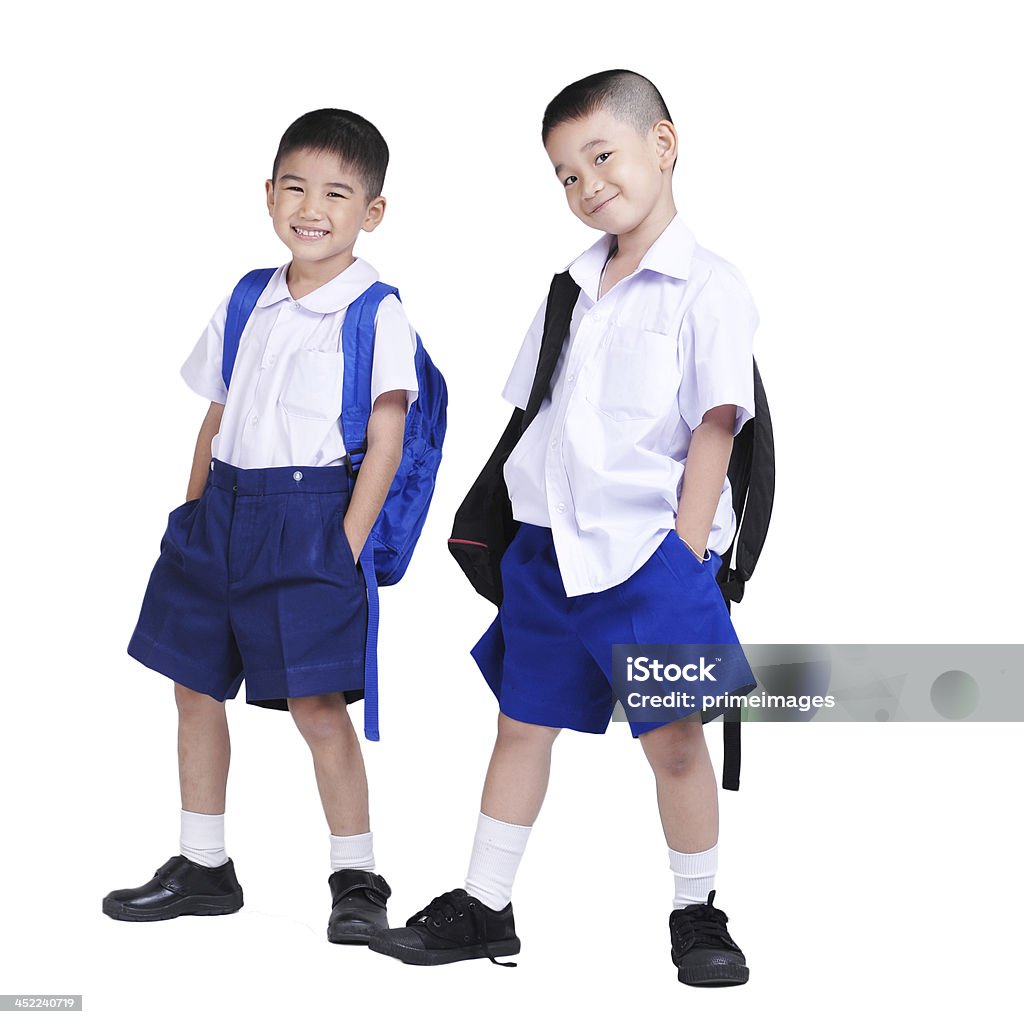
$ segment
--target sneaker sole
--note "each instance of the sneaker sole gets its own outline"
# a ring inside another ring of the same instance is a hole
[[[678,968],[678,980],[682,983],[693,986],[714,987],[724,987],[745,984],[749,977],[749,969],[743,965],[721,965],[702,968]]]
[[[478,945],[452,949],[430,950],[406,947],[382,937],[375,937],[369,941],[369,950],[399,959],[404,963],[423,966],[439,965],[480,958],[513,956],[520,952],[521,944],[518,938],[489,943],[486,948]]]
[[[236,913],[243,905],[242,895],[226,896],[183,897],[172,904],[166,904],[158,908],[149,909],[132,907],[110,898],[104,898],[102,906],[103,913],[114,920],[138,922],[171,920],[181,916],[216,916]]]
[[[365,930],[337,931],[333,932],[328,928],[327,935],[328,941],[333,944],[356,945],[366,945],[370,942],[372,937],[381,929],[376,929],[368,925]]]

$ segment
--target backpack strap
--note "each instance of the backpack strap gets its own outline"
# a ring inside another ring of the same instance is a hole
[[[537,368],[527,407],[523,416],[522,429],[524,433],[537,414],[544,399],[548,394],[554,370],[570,327],[572,314],[581,288],[573,279],[567,270],[553,277],[548,295],[542,339]]]
[[[378,280],[347,306],[342,326],[343,371],[342,432],[346,452],[345,464],[354,478],[366,453],[368,420],[370,415],[371,386],[376,315],[380,302],[390,294],[398,295],[397,289]],[[374,562],[374,540],[372,529],[363,546],[359,560],[367,591],[367,626],[364,673],[364,735],[368,740],[379,741],[378,669],[376,649],[379,626],[379,602],[377,578]]]
[[[745,583],[752,575],[765,540],[773,506],[775,475],[773,430],[769,408],[762,380],[755,360],[753,364],[755,417],[745,424],[734,442],[728,473],[731,484],[736,527],[731,545],[725,555],[717,577],[726,601],[740,601],[743,596]],[[732,567],[734,549],[736,554],[736,567]]]
[[[370,413],[371,385],[376,314],[381,301],[390,294],[400,298],[397,288],[378,281],[371,285],[347,307],[342,327],[343,362],[342,435],[346,450],[345,463],[353,473],[357,471],[366,452],[366,433]]]
[[[236,284],[229,301],[225,323],[222,353],[222,376],[225,388],[229,388],[232,374],[243,330],[258,300],[277,268],[251,270]]]

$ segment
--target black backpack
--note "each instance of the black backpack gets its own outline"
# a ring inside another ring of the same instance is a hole
[[[580,289],[567,271],[554,276],[548,296],[538,365],[526,410],[515,409],[499,441],[456,513],[448,548],[477,592],[499,607],[503,597],[500,570],[501,558],[517,531],[503,472],[504,464],[548,394],[555,366],[568,333],[572,314]],[[745,583],[753,573],[767,533],[774,496],[775,470],[773,434],[768,404],[756,361],[753,365],[756,416],[746,423],[734,440],[728,471],[737,526],[731,547],[723,556],[717,579],[728,609],[743,598]],[[739,789],[740,751],[740,711],[732,708],[723,713],[724,741],[723,789]]]

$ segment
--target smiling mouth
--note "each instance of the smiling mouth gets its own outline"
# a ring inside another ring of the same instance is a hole
[[[602,210],[615,198],[619,195],[617,194],[610,197],[591,210],[589,215],[594,216]]]
[[[329,232],[323,229],[306,229],[293,226],[291,230],[301,238],[313,240],[319,239],[325,237]]]

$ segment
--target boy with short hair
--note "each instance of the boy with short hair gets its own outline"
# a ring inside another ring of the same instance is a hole
[[[292,259],[272,274],[246,322],[231,372],[222,364],[229,299],[225,297],[181,370],[183,378],[211,404],[197,439],[186,503],[172,511],[128,653],[173,680],[179,718],[178,753],[181,790],[181,854],[168,860],[144,886],[108,893],[102,910],[115,919],[136,921],[231,913],[242,907],[242,892],[224,847],[224,808],[230,749],[224,702],[236,695],[244,675],[247,703],[289,710],[311,751],[323,809],[330,828],[332,909],[327,933],[331,942],[364,943],[375,929],[386,926],[387,883],[375,870],[364,764],[345,704],[363,698],[367,634],[367,584],[359,558],[401,460],[406,412],[417,396],[416,337],[396,296],[384,297],[376,312],[365,457],[353,482],[340,421],[344,372],[341,330],[348,306],[379,279],[376,271],[352,252],[359,234],[379,226],[387,203],[381,194],[388,161],[387,142],[368,120],[348,110],[324,109],[304,114],[283,133],[266,188],[268,212]]]
[[[377,933],[369,947],[409,963],[430,964],[514,954],[520,949],[510,901],[513,880],[547,787],[552,743],[562,727],[603,734],[613,711],[612,644],[737,643],[715,575],[736,529],[727,472],[733,438],[754,414],[752,340],[759,318],[741,275],[730,264],[700,246],[676,214],[671,186],[679,142],[659,90],[639,74],[618,70],[593,75],[567,87],[546,107],[542,138],[573,214],[604,236],[568,268],[580,290],[549,391],[503,466],[517,531],[501,562],[503,597],[498,616],[472,653],[499,702],[498,734],[487,775],[466,886],[444,894],[409,919],[406,927]],[[630,722],[654,771],[675,890],[670,923],[673,961],[684,984],[742,985],[749,975],[744,956],[727,931],[725,914],[713,905],[718,833],[717,788],[698,713],[670,722]],[[520,409],[528,408],[546,317],[542,303],[513,368],[503,395]]]

